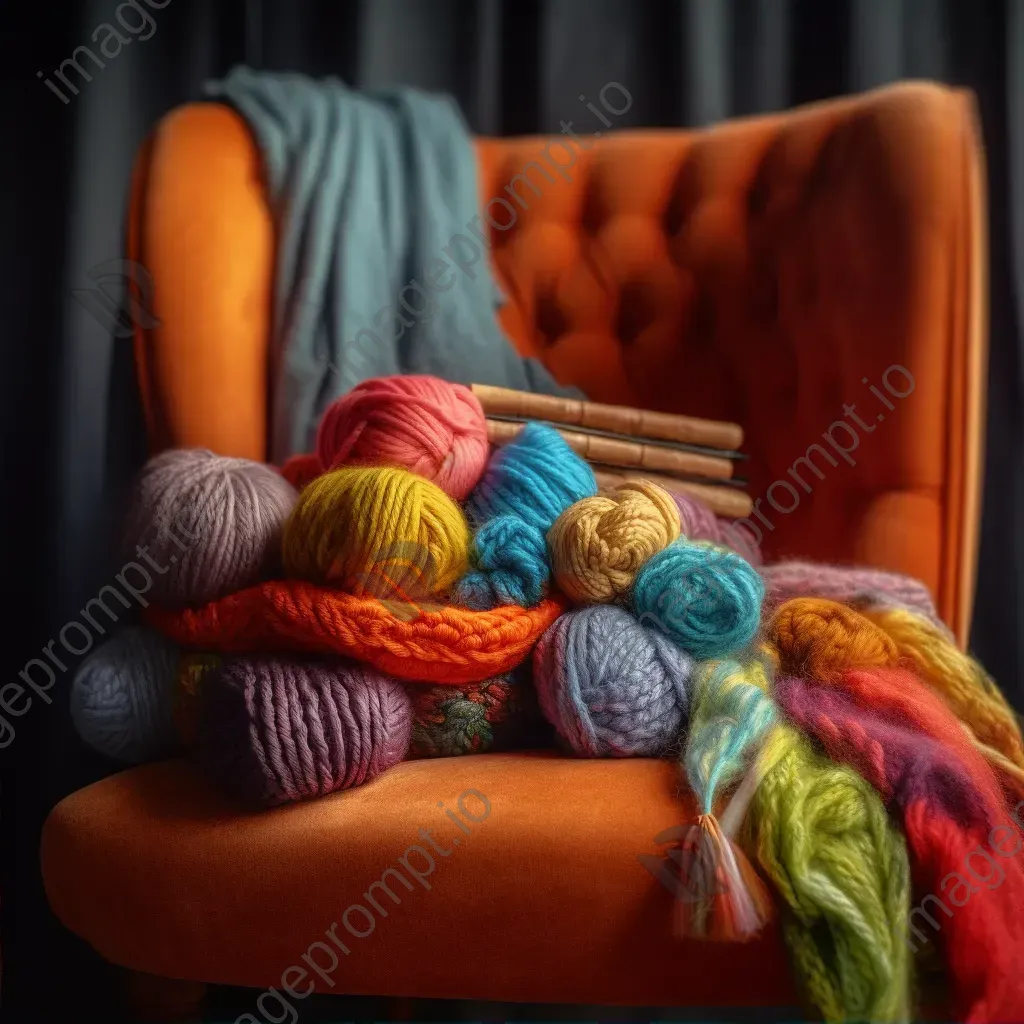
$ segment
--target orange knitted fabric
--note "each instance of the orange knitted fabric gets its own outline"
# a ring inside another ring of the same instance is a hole
[[[506,672],[523,661],[541,634],[565,608],[561,599],[548,599],[531,609],[506,605],[484,612],[449,606],[429,606],[412,615],[393,612],[390,604],[371,598],[359,598],[299,580],[275,580],[242,590],[196,609],[172,609],[150,605],[144,613],[150,624],[182,645],[220,653],[245,654],[264,652],[347,655],[401,679],[446,684],[478,682]]]

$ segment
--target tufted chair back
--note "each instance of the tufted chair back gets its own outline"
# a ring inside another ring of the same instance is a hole
[[[499,320],[519,352],[539,356],[560,381],[579,385],[592,399],[735,421],[745,428],[746,473],[756,510],[750,521],[770,559],[797,557],[861,563],[910,573],[926,581],[962,642],[969,628],[978,528],[986,351],[984,225],[980,145],[970,95],[931,84],[902,84],[857,97],[698,131],[621,131],[579,146],[560,138],[478,139],[482,218],[477,227],[508,300]],[[225,453],[264,458],[269,389],[267,355],[275,244],[256,148],[237,115],[217,104],[197,104],[170,113],[139,155],[133,187],[128,249],[153,275],[158,329],[137,332],[137,357],[152,446],[205,445]]]

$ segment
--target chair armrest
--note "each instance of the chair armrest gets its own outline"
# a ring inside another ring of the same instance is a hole
[[[263,460],[266,453],[268,390],[268,345],[273,288],[274,228],[265,198],[259,154],[244,122],[229,107],[203,102],[182,107],[166,116],[140,151],[133,178],[128,234],[128,255],[145,266],[154,280],[153,311],[161,325],[151,330],[135,327],[136,357],[151,449],[155,452],[171,446],[203,446],[221,453]]]

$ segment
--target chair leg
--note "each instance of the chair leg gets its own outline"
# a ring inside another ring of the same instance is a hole
[[[202,983],[156,976],[137,971],[125,970],[122,1002],[133,1024],[189,1024],[202,1021],[202,1010],[207,986]]]

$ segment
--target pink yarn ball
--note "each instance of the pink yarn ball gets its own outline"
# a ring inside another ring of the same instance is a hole
[[[328,407],[320,422],[317,438],[317,453],[325,471],[344,465],[365,464],[403,467],[431,480],[455,500],[462,501],[478,482],[485,468],[489,451],[485,418],[480,402],[467,387],[422,374],[376,378],[359,384]]]

